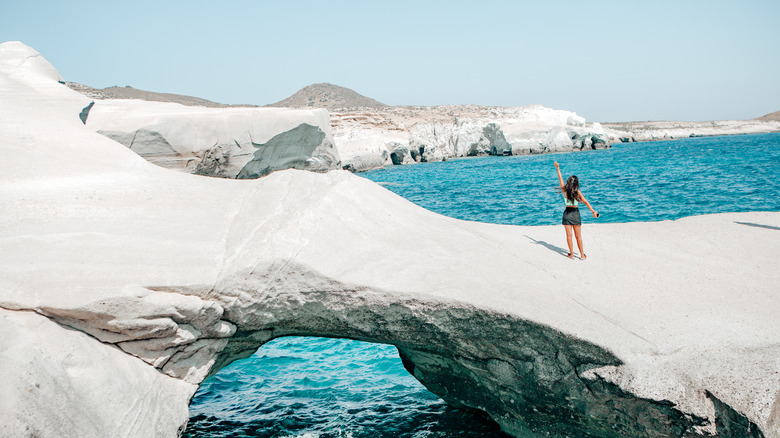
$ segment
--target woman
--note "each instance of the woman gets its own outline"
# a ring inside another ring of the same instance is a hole
[[[558,176],[561,190],[563,195],[566,208],[563,214],[562,223],[565,227],[567,243],[569,250],[567,257],[573,258],[573,252],[572,231],[576,238],[578,247],[581,255],[581,260],[585,260],[588,257],[584,254],[581,233],[581,219],[578,207],[579,202],[583,202],[592,213],[594,218],[600,217],[598,213],[594,210],[579,190],[579,185],[577,176],[571,175],[564,184],[558,162],[554,162]]]

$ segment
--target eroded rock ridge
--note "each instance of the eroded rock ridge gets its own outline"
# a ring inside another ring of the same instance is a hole
[[[611,145],[608,136],[598,123],[588,124],[573,112],[549,109],[539,105],[520,107],[487,107],[471,105],[430,107],[394,107],[367,109],[344,109],[331,111],[334,138],[346,169],[360,171],[390,165],[439,161],[461,157],[489,155],[518,155],[576,151],[606,148]]]
[[[327,111],[322,109],[308,110],[297,110],[281,108],[250,108],[244,107],[212,108],[182,105],[175,103],[116,99],[112,100],[97,100],[91,111],[86,126],[127,147],[153,163],[163,167],[203,175],[227,178],[242,178],[263,176],[273,171],[291,168],[322,172],[341,168],[341,160],[333,140]]]

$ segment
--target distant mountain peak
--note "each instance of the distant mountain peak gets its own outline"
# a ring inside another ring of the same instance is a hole
[[[365,107],[374,108],[386,107],[387,105],[370,98],[364,96],[350,89],[332,84],[328,83],[317,83],[305,87],[286,99],[267,106],[276,107],[298,107],[327,108],[331,109],[340,108]]]

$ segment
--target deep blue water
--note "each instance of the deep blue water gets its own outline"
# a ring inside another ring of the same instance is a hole
[[[204,382],[190,406],[191,418],[185,437],[204,437],[390,438],[477,437],[496,437],[500,429],[484,414],[471,411],[464,412],[446,406],[442,400],[427,390],[403,368],[396,349],[392,346],[337,339],[297,337],[285,337],[266,343],[250,358],[235,362]]]
[[[584,213],[584,221],[619,222],[664,220],[709,213],[769,210],[780,212],[780,133],[723,137],[698,138],[648,143],[620,144],[606,150],[532,156],[475,158],[388,168],[361,174],[425,208],[460,219],[523,225],[558,224],[561,212],[561,195],[555,191],[557,180],[552,162],[559,161],[565,179],[570,174],[579,175],[582,192],[602,215],[598,220]],[[191,419],[185,437],[420,438],[447,437],[484,438],[500,436],[497,425],[483,414],[449,408],[406,372],[394,347],[346,340],[292,337],[269,342],[248,359],[237,361],[203,383],[191,404]]]
[[[778,171],[780,167],[780,133],[723,137],[695,138],[657,142],[618,144],[609,149],[584,152],[504,157],[471,158],[409,166],[396,166],[362,174],[394,192],[430,210],[461,219],[520,225],[559,224],[561,212],[561,194],[555,191],[558,183],[553,162],[559,161],[564,179],[573,174],[578,176],[582,192],[600,214],[599,222],[655,221],[709,213],[772,210],[780,210]]]

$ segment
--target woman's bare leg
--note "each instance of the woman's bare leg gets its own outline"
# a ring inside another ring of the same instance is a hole
[[[573,258],[573,251],[572,230],[573,225],[564,225],[566,234],[566,238],[569,250],[568,256],[569,258]],[[578,237],[578,241],[579,243],[579,239]]]
[[[581,256],[580,258],[584,260],[588,257],[584,254],[582,238],[581,233],[581,225],[574,225],[573,228],[574,233],[577,243]],[[571,244],[570,247],[571,249]]]

